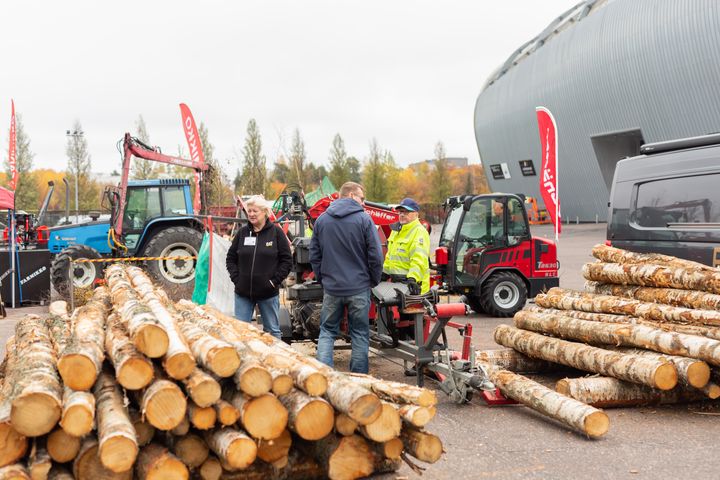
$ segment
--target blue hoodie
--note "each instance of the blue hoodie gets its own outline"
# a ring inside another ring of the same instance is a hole
[[[344,297],[358,294],[378,284],[382,275],[383,256],[379,238],[375,225],[371,218],[364,210],[363,206],[351,198],[341,198],[332,202],[327,210],[315,222],[310,248],[310,260],[316,278],[330,295]]]

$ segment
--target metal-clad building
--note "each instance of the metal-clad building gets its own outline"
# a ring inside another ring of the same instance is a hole
[[[720,131],[720,0],[591,0],[582,2],[559,18],[538,36],[517,50],[486,82],[476,102],[474,122],[479,153],[493,191],[525,193],[539,200],[540,147],[535,106],[545,106],[554,114],[558,127],[559,191],[563,217],[568,220],[578,217],[582,221],[606,220],[609,191],[615,166],[619,159],[637,155],[641,144],[706,134]]]

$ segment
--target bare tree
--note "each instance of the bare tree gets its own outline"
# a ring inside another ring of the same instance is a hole
[[[157,169],[152,161],[134,157],[132,167],[131,169],[133,178],[142,180],[145,179],[157,178]],[[136,122],[136,135],[138,139],[147,145],[150,145],[150,139],[147,130],[147,126],[141,114]]]

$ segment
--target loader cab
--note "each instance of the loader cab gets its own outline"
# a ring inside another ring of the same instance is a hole
[[[163,179],[161,180],[144,180],[129,182],[127,191],[126,206],[123,217],[123,231],[125,244],[131,250],[135,248],[149,225],[154,219],[162,218],[166,220],[171,217],[186,217],[192,214],[192,202],[190,192],[189,181],[184,179]]]
[[[449,211],[440,237],[439,246],[447,249],[448,255],[445,278],[447,283],[453,287],[475,286],[478,278],[490,263],[498,263],[499,259],[493,252],[514,247],[530,240],[530,234],[527,217],[522,198],[515,195],[498,194],[491,195],[452,197],[448,205]]]

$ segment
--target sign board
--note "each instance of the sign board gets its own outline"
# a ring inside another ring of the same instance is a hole
[[[504,179],[505,177],[503,171],[503,170],[500,164],[494,164],[489,166],[492,174],[493,179]]]
[[[536,173],[533,162],[532,160],[520,160],[519,163],[522,175],[525,176],[536,176]]]
[[[508,164],[506,163],[502,163],[501,166],[502,172],[504,176],[505,179],[510,179],[511,177],[509,170]]]

